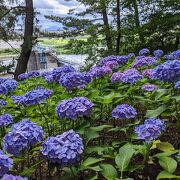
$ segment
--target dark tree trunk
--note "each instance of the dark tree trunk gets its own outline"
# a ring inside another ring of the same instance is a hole
[[[133,1],[133,5],[135,13],[134,16],[135,14],[135,20],[136,28],[138,32],[139,38],[141,43],[141,47],[143,47],[145,43],[145,41],[144,37],[142,33],[140,22],[139,15],[139,11],[137,3],[137,0],[133,0],[132,3]]]
[[[116,49],[116,53],[119,54],[120,48],[120,43],[121,35],[121,31],[120,27],[121,29],[120,15],[120,0],[117,0],[117,43],[116,47],[117,45]]]
[[[18,79],[18,75],[22,73],[25,73],[27,68],[28,61],[32,50],[32,45],[33,27],[34,12],[33,5],[33,0],[25,0],[26,4],[26,10],[25,25],[24,40],[22,46],[22,48],[20,56],[18,59],[18,60],[15,72],[14,78],[17,79]]]
[[[112,41],[110,29],[108,18],[106,7],[105,1],[103,0],[99,1],[101,2],[102,13],[103,17],[104,29],[105,33],[105,37],[109,53],[112,53]]]

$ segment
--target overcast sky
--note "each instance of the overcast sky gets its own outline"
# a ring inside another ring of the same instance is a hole
[[[41,25],[43,29],[47,29],[47,28],[55,25],[58,26],[56,25],[62,26],[51,21],[44,18],[44,15],[53,15],[62,16],[66,16],[69,10],[70,9],[74,8],[77,10],[75,11],[80,11],[84,9],[85,7],[75,0],[33,0],[34,3],[34,7],[42,14],[38,17],[40,21],[40,25]]]

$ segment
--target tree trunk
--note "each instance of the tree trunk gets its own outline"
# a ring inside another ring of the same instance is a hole
[[[143,35],[141,31],[141,28],[139,16],[139,12],[137,2],[137,0],[133,0],[132,3],[133,1],[133,5],[135,13],[134,16],[135,14],[135,20],[136,28],[138,31],[139,39],[141,43],[141,47],[143,47],[145,42],[144,36]]]
[[[121,35],[121,31],[120,27],[121,29],[120,15],[120,0],[117,0],[117,42],[116,49],[116,53],[119,54],[120,48],[120,44]]]
[[[112,40],[111,35],[110,28],[108,20],[107,10],[106,9],[106,5],[104,0],[101,0],[100,2],[101,4],[103,19],[105,33],[105,37],[109,53],[112,53]]]
[[[32,50],[32,45],[33,27],[34,12],[33,5],[33,0],[25,0],[26,4],[26,10],[25,25],[24,40],[22,46],[20,57],[19,56],[15,72],[14,78],[17,79],[18,79],[18,77],[21,73],[25,73],[27,68],[28,61]]]

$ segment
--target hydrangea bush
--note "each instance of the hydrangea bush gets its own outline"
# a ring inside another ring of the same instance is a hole
[[[35,71],[30,72],[19,75],[19,82],[12,79],[0,78],[0,150],[0,178],[5,180],[42,179],[127,179],[165,179],[169,178],[180,179],[179,169],[180,165],[179,153],[180,135],[179,131],[180,123],[180,103],[179,99],[180,77],[180,65],[179,50],[164,55],[163,51],[159,49],[154,51],[144,48],[140,51],[138,56],[131,52],[126,55],[113,55],[104,57],[86,71],[77,71],[74,67],[67,65],[43,72]]]

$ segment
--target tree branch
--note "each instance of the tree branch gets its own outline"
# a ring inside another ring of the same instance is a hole
[[[4,18],[7,14],[9,14],[12,10],[21,8],[21,9],[26,7],[22,6],[16,6],[14,7],[13,7],[6,11],[0,18],[0,20]]]

